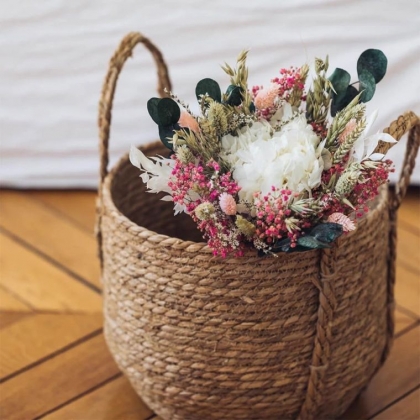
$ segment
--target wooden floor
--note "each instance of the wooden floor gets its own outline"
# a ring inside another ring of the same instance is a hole
[[[113,361],[107,349],[102,335],[101,292],[95,240],[93,234],[95,193],[91,192],[27,192],[1,191],[0,234],[1,244],[0,267],[1,271],[0,294],[0,376],[1,420],[47,419],[70,420],[135,420],[157,419],[152,412],[136,395]],[[420,201],[418,191],[411,191],[400,209],[397,284],[396,337],[390,358],[343,419],[420,420]]]

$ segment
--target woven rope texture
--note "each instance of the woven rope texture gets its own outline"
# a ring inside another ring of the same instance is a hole
[[[259,420],[335,418],[343,413],[385,360],[392,343],[395,269],[396,211],[406,191],[420,141],[420,129],[416,115],[407,112],[386,130],[399,138],[411,128],[406,158],[400,181],[394,190],[383,189],[367,217],[360,222],[357,230],[340,238],[332,249],[293,254],[279,254],[278,258],[259,258],[251,250],[242,258],[215,258],[187,215],[174,217],[171,203],[159,200],[161,196],[147,193],[137,171],[125,156],[108,175],[107,170],[112,101],[119,72],[136,44],[143,43],[152,53],[158,66],[159,92],[164,95],[163,86],[171,87],[163,57],[151,42],[138,33],[130,33],[123,41],[111,60],[100,103],[101,182],[98,203],[97,231],[104,289],[105,337],[116,362],[145,402],[165,420],[236,419]],[[159,141],[142,148],[147,155],[165,154]]]

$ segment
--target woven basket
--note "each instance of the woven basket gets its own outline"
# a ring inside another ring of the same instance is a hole
[[[166,65],[158,49],[140,33],[130,33],[123,40],[112,58],[102,93],[99,115],[101,167],[101,184],[99,189],[97,230],[104,288],[105,337],[116,362],[143,400],[164,419],[220,419],[323,419],[337,417],[343,413],[386,359],[392,342],[396,245],[396,211],[406,191],[420,142],[419,119],[412,113],[404,114],[386,130],[397,139],[410,130],[407,149],[401,179],[392,190],[383,189],[372,210],[360,223],[357,230],[340,238],[333,248],[293,254],[279,254],[279,258],[259,258],[251,250],[242,258],[215,258],[187,215],[174,217],[171,203],[160,201],[160,196],[147,193],[138,173],[126,156],[108,173],[108,147],[112,104],[118,75],[136,44],[143,43],[152,54],[158,67],[159,93],[164,96],[164,87],[171,88]],[[159,141],[141,149],[150,156],[164,152]]]

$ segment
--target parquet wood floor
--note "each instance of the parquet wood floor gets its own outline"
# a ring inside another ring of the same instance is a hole
[[[107,349],[102,335],[101,288],[93,227],[95,215],[95,193],[88,191],[4,191],[0,192],[0,416],[2,420],[30,420],[34,419],[63,420],[139,420],[158,419],[134,392],[115,364]],[[388,361],[342,419],[420,420],[420,197],[418,189],[411,189],[400,210],[398,230],[399,235],[397,280],[396,339]]]

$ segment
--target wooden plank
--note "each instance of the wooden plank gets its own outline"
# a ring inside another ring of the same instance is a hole
[[[5,235],[0,233],[0,246],[2,250],[0,254],[0,264],[2,273],[0,283],[6,288],[38,310],[86,312],[101,312],[102,306],[102,300],[100,295],[74,279],[70,275],[51,264],[41,257]],[[1,303],[0,308],[4,309]]]
[[[3,311],[5,312],[0,312],[0,329],[2,329],[11,325],[17,322],[30,315],[32,313],[30,312],[25,311],[19,312],[15,312]]]
[[[395,333],[397,334],[402,331],[413,325],[419,321],[415,320],[413,317],[406,315],[408,314],[403,313],[397,309],[395,311]]]
[[[144,420],[149,418],[153,413],[137,395],[125,377],[121,376],[88,394],[43,418],[46,420],[71,420],[83,418],[86,419],[103,419]]]
[[[1,226],[56,262],[97,287],[100,287],[99,264],[96,253],[96,242],[93,234],[89,234],[83,229],[77,227],[67,219],[59,216],[57,212],[53,212],[40,202],[30,198],[26,193],[2,190],[0,194],[1,208]]]
[[[73,343],[82,338],[101,328],[102,324],[102,318],[101,314],[83,315],[51,314],[33,314],[0,330],[1,353],[0,364],[0,378],[6,377]]]
[[[417,389],[404,398],[399,401],[386,410],[374,417],[374,420],[420,420],[420,389]]]
[[[398,238],[397,249],[397,264],[401,263],[420,275],[420,236],[413,231],[409,231],[403,228],[399,227],[398,228],[397,234]]]
[[[395,341],[389,357],[385,364],[371,381],[367,388],[343,416],[341,420],[360,420],[370,418],[380,411],[418,386],[420,382],[420,328],[419,326],[409,331],[401,336]]]
[[[55,210],[60,212],[88,231],[93,233],[96,216],[96,204],[95,204],[97,193],[93,191],[87,191],[79,190],[77,191],[33,191],[29,192],[30,197],[40,200]]]
[[[395,296],[397,304],[409,310],[420,318],[420,274],[401,264],[397,264],[397,269],[395,289]]]
[[[1,266],[0,286],[0,310],[9,311],[29,311],[32,309],[28,305],[20,300],[9,291],[1,287],[3,283],[4,275],[3,266]],[[4,251],[3,248],[0,253],[0,258]]]
[[[0,412],[0,417],[9,420],[33,419],[41,416],[55,409],[59,406],[108,380],[119,372],[117,367],[106,347],[102,334],[101,334],[19,375],[2,384],[0,390],[2,401]],[[88,419],[81,414],[78,419]],[[107,405],[107,400],[102,402]]]
[[[409,189],[407,194],[403,201],[401,206],[399,210],[399,220],[408,226],[412,226],[418,230],[420,230],[420,189]]]

